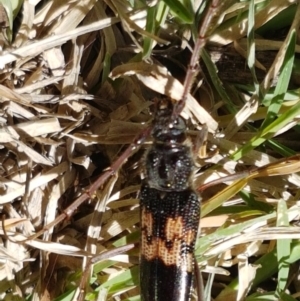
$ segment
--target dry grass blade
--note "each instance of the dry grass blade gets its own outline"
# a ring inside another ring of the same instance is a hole
[[[80,28],[77,28],[71,31],[67,31],[67,33],[59,34],[44,39],[38,42],[31,43],[16,50],[4,53],[0,57],[1,66],[0,64],[1,69],[5,68],[5,65],[13,62],[21,58],[25,61],[29,59],[30,57],[34,57],[38,55],[44,51],[62,45],[71,39],[76,37],[108,27],[120,20],[117,18],[106,18],[108,19],[98,21],[93,24],[90,24]]]
[[[157,65],[151,64],[147,64],[143,62],[137,63],[132,63],[116,67],[111,74],[111,78],[115,79],[122,76],[136,75],[139,80],[146,86],[151,89],[152,89],[158,93],[165,95],[177,101],[179,101],[183,92],[183,85],[170,74],[167,69]],[[198,123],[206,124],[210,132],[214,132],[217,127],[217,123],[205,109],[204,110],[190,94],[187,100],[186,113],[188,116],[192,116],[196,119],[195,124],[200,124]]]

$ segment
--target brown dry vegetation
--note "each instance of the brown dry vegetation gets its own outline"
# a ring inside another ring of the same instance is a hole
[[[162,93],[176,100],[180,99],[189,53],[189,44],[193,44],[189,25],[169,11],[152,32],[145,30],[146,16],[150,7],[138,1],[55,0],[49,1],[24,1],[20,11],[10,11],[5,1],[1,22],[2,26],[0,64],[0,201],[2,221],[0,228],[0,300],[7,300],[60,300],[77,300],[73,295],[78,287],[86,265],[86,258],[131,242],[138,243],[138,195],[144,147],[133,155],[120,171],[89,195],[89,200],[58,224],[38,237],[32,236],[54,220],[72,202],[87,191],[89,186],[122,152],[124,148],[152,120],[151,107],[153,98]],[[259,265],[249,265],[248,256],[253,261],[276,250],[276,238],[298,239],[299,227],[289,227],[299,220],[298,191],[300,180],[298,174],[286,175],[298,171],[298,156],[286,170],[280,165],[278,174],[270,167],[267,172],[284,176],[251,181],[244,194],[231,198],[248,183],[238,183],[229,194],[222,193],[221,198],[204,201],[203,216],[226,203],[227,207],[214,212],[213,216],[202,220],[202,236],[201,247],[196,253],[199,263],[206,272],[223,275],[216,279],[211,293],[215,297],[222,291],[217,300],[244,300]],[[256,121],[257,129],[267,115],[268,105],[261,106],[261,100],[251,87],[237,87],[208,78],[194,98],[190,97],[183,116],[190,119],[190,135],[195,138],[202,124],[206,124],[210,132],[208,139],[212,152],[206,163],[200,158],[195,159],[198,166],[208,163],[219,163],[219,167],[196,174],[195,181],[197,187],[206,181],[236,172],[235,168],[238,158],[242,170],[249,166],[259,167],[275,161],[283,153],[267,145],[256,151],[249,149],[233,158],[226,155],[237,150],[242,143],[255,145],[257,132],[251,127],[242,127],[245,123]],[[137,267],[139,250],[135,249],[120,255],[113,261],[107,261],[95,267],[96,283],[102,285],[99,292],[87,284],[86,290],[90,299],[118,298],[124,299],[138,295]],[[222,46],[232,43],[241,57],[247,58],[247,2],[231,1],[222,24],[218,24],[216,33],[209,40]],[[254,40],[259,51],[274,51],[276,56],[267,68],[257,60],[256,67],[264,73],[261,85],[262,94],[271,93],[267,101],[272,99],[272,84],[278,81],[279,70],[286,60],[285,54],[290,42],[291,31],[286,27],[278,40],[266,39],[261,36]],[[296,126],[299,114],[295,111],[293,116],[265,135],[268,139],[281,134],[277,141],[295,152],[299,149]],[[285,10],[292,8],[299,17],[299,8],[291,1],[260,1],[262,6],[255,14],[255,27],[259,28]],[[295,80],[283,97],[285,102],[276,114],[281,115],[299,103],[299,81]],[[297,253],[298,243],[286,240],[285,244],[290,246],[281,255]],[[290,17],[291,29],[299,29],[299,18]],[[240,210],[250,192],[255,201]],[[231,229],[228,233],[220,233],[210,236],[220,227]],[[240,273],[240,287],[229,283]],[[272,282],[270,288],[263,286],[262,292],[274,291],[277,285]],[[230,278],[225,268],[229,266],[235,268]],[[296,291],[298,286],[295,282],[289,295]],[[172,70],[179,80],[174,79],[168,70]],[[222,130],[223,137],[212,135]],[[300,259],[295,255],[289,264]],[[275,269],[269,278],[279,269],[276,263]],[[202,74],[196,82],[202,83]],[[297,45],[294,52],[300,52]]]

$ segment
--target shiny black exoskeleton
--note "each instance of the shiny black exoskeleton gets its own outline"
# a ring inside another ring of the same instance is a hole
[[[140,205],[141,209],[141,260],[140,275],[141,297],[142,301],[189,301],[192,285],[194,262],[194,248],[197,235],[200,213],[200,199],[192,187],[191,180],[194,164],[189,143],[186,138],[186,126],[184,121],[181,117],[173,118],[173,103],[166,98],[158,102],[152,133],[153,144],[146,156],[145,162],[146,168],[146,177],[142,185]]]

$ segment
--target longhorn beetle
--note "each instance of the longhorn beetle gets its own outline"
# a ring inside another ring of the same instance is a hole
[[[115,162],[87,190],[52,223],[47,225],[43,230],[30,238],[33,239],[63,220],[66,216],[70,216],[77,207],[85,200],[92,197],[97,188],[105,182],[110,176],[114,175],[131,153],[142,144],[151,133],[154,141],[146,157],[146,178],[143,183],[141,191],[141,247],[142,251],[141,262],[141,290],[142,300],[151,300],[155,301],[168,300],[175,301],[180,300],[184,301],[190,299],[193,275],[193,255],[200,214],[200,204],[199,197],[192,187],[191,176],[193,169],[193,163],[190,146],[186,139],[186,127],[184,121],[180,115],[186,103],[194,79],[199,70],[198,61],[202,50],[205,45],[207,37],[212,30],[213,19],[222,8],[223,3],[214,0],[209,3],[200,27],[183,87],[183,91],[178,102],[167,99],[158,100],[153,125],[144,130]],[[272,165],[264,168],[272,169]]]
[[[146,156],[146,177],[141,188],[140,210],[141,222],[141,251],[140,274],[141,301],[160,301],[164,300],[181,301],[186,301],[190,299],[193,280],[195,243],[198,231],[200,215],[200,196],[193,190],[191,178],[194,165],[190,146],[186,141],[186,127],[184,119],[179,116],[184,107],[194,77],[198,70],[198,58],[205,43],[207,27],[214,15],[218,1],[212,1],[203,21],[204,27],[200,27],[196,44],[187,73],[183,93],[179,102],[173,104],[171,100],[165,99],[158,101],[152,130],[153,144]]]
[[[193,163],[190,146],[182,143],[186,142],[186,127],[183,119],[179,117],[173,119],[173,105],[170,100],[165,99],[158,102],[152,133],[154,141],[146,156],[146,178],[142,186],[140,206],[141,216],[141,254],[140,275],[141,297],[142,301],[159,300],[186,301],[190,298],[194,265],[194,250],[198,229],[200,214],[200,198],[192,188],[191,177],[193,169]]]

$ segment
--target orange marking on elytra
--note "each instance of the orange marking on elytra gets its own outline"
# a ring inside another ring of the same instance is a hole
[[[142,253],[146,260],[150,261],[159,258],[168,266],[173,265],[180,267],[182,271],[193,272],[193,253],[183,252],[182,251],[186,246],[190,246],[194,244],[196,237],[195,231],[191,230],[186,230],[182,216],[175,218],[170,218],[166,220],[165,230],[165,238],[153,237],[153,218],[152,214],[143,209],[141,217],[143,227],[141,237],[142,249]]]

